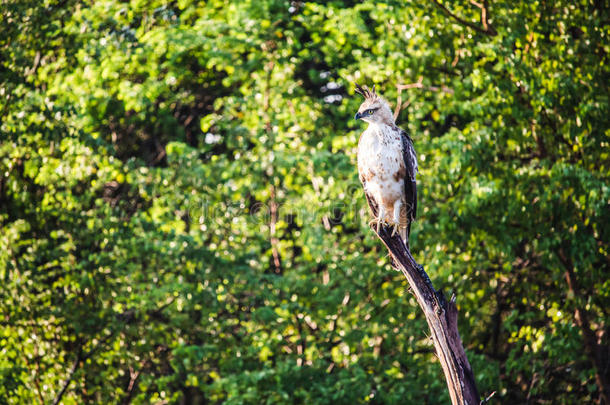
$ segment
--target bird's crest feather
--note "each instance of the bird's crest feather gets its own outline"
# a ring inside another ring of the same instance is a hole
[[[363,87],[358,84],[355,84],[356,90],[355,88],[355,92],[361,95],[367,100],[373,100],[378,98],[378,96],[375,91],[375,86],[374,84],[372,89],[369,89],[366,85]]]

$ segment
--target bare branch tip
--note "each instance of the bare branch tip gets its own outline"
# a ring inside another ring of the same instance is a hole
[[[481,401],[479,405],[483,405],[489,402],[490,399],[495,396],[496,392],[497,391],[493,391],[491,394]]]

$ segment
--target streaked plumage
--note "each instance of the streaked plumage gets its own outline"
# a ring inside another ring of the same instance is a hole
[[[365,195],[378,227],[382,224],[393,226],[394,230],[400,233],[402,239],[407,245],[411,222],[416,218],[417,199],[416,184],[417,162],[415,150],[411,139],[405,131],[396,126],[392,112],[387,102],[376,94],[374,89],[363,88],[357,85],[357,92],[366,97],[354,119],[361,119],[368,122],[369,126],[361,135],[358,146],[358,166],[359,176],[364,188]]]

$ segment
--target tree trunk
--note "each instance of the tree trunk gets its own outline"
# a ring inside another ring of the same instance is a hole
[[[451,399],[453,405],[477,405],[481,403],[471,367],[466,356],[457,327],[457,309],[454,296],[448,302],[441,292],[434,289],[430,279],[422,266],[416,263],[409,250],[398,235],[391,236],[391,230],[384,226],[378,233],[373,225],[372,228],[387,247],[393,260],[393,265],[405,275],[419,304],[423,311],[430,329],[437,355],[444,372]]]

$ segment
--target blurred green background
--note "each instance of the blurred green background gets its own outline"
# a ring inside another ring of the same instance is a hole
[[[0,5],[0,403],[329,404],[379,403],[437,404],[450,402],[423,316],[401,274],[391,270],[386,251],[367,226],[369,215],[357,177],[355,150],[363,125],[352,120],[361,100],[353,91],[353,82],[374,85],[395,106],[399,84],[415,84],[401,93],[404,106],[397,123],[410,132],[420,160],[418,222],[412,227],[411,244],[416,259],[424,264],[437,288],[457,293],[460,331],[482,396],[497,391],[492,404],[565,404],[604,403],[610,394],[610,210],[609,11],[604,1],[343,1],[317,2],[254,0],[237,2],[177,0],[3,0]]]

